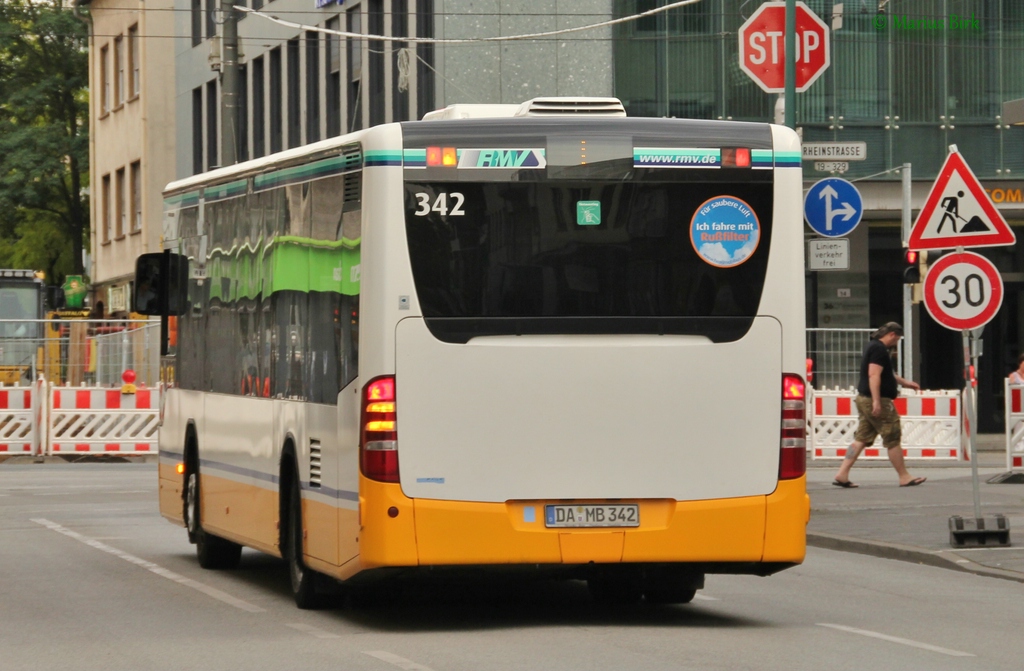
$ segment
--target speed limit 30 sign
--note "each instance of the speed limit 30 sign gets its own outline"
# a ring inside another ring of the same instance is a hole
[[[926,308],[935,321],[949,329],[958,330],[974,329],[987,324],[999,310],[1003,299],[1003,283],[999,272],[987,258],[971,252],[964,252],[945,255],[929,268],[924,284],[924,300]]]

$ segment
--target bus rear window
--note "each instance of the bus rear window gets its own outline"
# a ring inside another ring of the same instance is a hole
[[[771,233],[772,181],[746,182],[656,181],[648,178],[642,181],[549,180],[513,181],[405,182],[405,213],[409,251],[418,298],[430,330],[443,341],[462,342],[479,335],[546,333],[670,333],[706,335],[716,341],[742,338],[758,309],[768,262]]]

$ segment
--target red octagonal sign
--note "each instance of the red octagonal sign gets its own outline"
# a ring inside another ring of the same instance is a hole
[[[785,2],[768,2],[761,5],[739,29],[739,53],[740,67],[765,91],[771,93],[782,93],[785,89]],[[828,26],[802,2],[796,2],[796,92],[804,92],[830,65],[830,32]]]

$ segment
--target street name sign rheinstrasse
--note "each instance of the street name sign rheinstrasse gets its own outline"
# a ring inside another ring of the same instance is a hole
[[[785,2],[768,2],[760,5],[738,31],[739,43],[739,61],[741,69],[765,91],[771,93],[785,92]],[[795,91],[804,92],[830,66],[830,31],[827,25],[802,2],[796,2],[796,59],[796,74]]]
[[[1016,241],[1015,235],[959,152],[951,151],[941,169],[913,226],[908,244],[910,250],[923,250],[1002,246],[1013,245]]]
[[[839,178],[826,178],[817,182],[809,189],[804,202],[804,216],[809,226],[817,233],[824,236],[836,238],[844,236],[853,231],[860,222],[863,212],[862,198],[854,185],[846,180]]]
[[[978,328],[988,323],[998,311],[1002,303],[1004,291],[1000,274],[991,261],[973,252],[964,252],[944,255],[928,269],[924,282],[924,303],[929,313],[936,322],[949,329],[961,331]]]
[[[802,144],[802,158],[806,161],[862,161],[867,159],[867,146],[865,141],[853,141],[851,142],[806,142]]]

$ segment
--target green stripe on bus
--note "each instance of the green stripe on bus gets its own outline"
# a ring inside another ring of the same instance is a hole
[[[186,201],[190,201],[186,204],[193,204],[198,203],[199,197],[199,192],[195,191],[169,196],[164,199],[164,204],[171,207],[179,205],[185,205]]]
[[[244,246],[228,251],[219,249],[213,251],[207,264],[210,297],[225,301],[265,298],[278,291],[323,292],[358,296],[360,283],[359,267],[361,254],[358,241],[326,241],[287,236],[274,238],[265,248],[257,250]]]
[[[217,200],[246,194],[248,183],[248,179],[242,179],[236,181],[224,184],[208,187],[204,191],[204,198],[207,200]]]
[[[254,181],[254,189],[261,190],[293,181],[302,181],[306,179],[322,176],[358,168],[362,162],[362,157],[358,154],[333,157],[308,164],[280,170],[273,172],[255,176]]]

